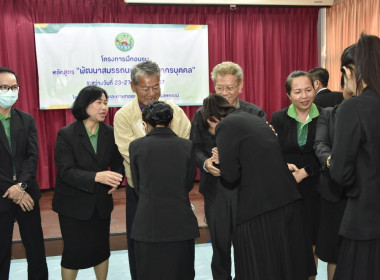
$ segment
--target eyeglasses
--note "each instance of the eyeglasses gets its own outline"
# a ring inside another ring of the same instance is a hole
[[[216,86],[215,89],[216,92],[223,92],[225,90],[230,93],[234,91],[239,85],[238,83],[236,86],[229,86],[225,87],[221,86]]]
[[[150,87],[144,86],[145,87],[140,87],[141,90],[146,93],[150,92],[151,89],[154,93],[156,93],[160,92],[160,86],[154,86]]]
[[[9,89],[14,92],[18,91],[20,87],[19,85],[7,86],[9,85],[0,85],[0,89],[2,92],[6,92],[10,90]]]

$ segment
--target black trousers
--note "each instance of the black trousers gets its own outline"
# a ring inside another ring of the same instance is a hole
[[[210,233],[213,252],[211,267],[214,280],[226,280],[232,279],[231,274],[231,250],[233,234],[236,222],[237,202],[237,188],[233,189],[224,188],[218,181],[217,188],[217,192],[215,198],[212,200],[205,198],[205,215]]]
[[[126,208],[126,218],[127,234],[128,254],[129,260],[129,264],[131,279],[133,280],[137,280],[136,258],[135,257],[135,246],[134,241],[131,237],[132,227],[137,208],[138,201],[138,197],[134,189],[128,183],[126,186],[126,201],[127,199]]]
[[[12,236],[15,220],[18,224],[22,241],[25,248],[28,265],[28,280],[48,280],[48,272],[41,222],[40,210],[38,201],[36,201],[32,211],[23,212],[20,206],[13,203],[9,212],[0,212],[0,223],[1,227],[0,234],[0,279],[9,279],[9,273],[11,257]]]

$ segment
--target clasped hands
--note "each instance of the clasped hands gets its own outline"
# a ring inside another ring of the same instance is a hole
[[[218,151],[217,147],[213,147],[215,148],[212,148],[212,156],[205,161],[205,167],[208,171],[211,174],[216,177],[217,177],[221,176],[220,169],[214,166],[213,164],[219,164],[219,160]]]
[[[3,198],[7,198],[11,200],[16,204],[17,204],[21,207],[24,212],[33,210],[34,206],[34,201],[30,195],[17,184],[16,184],[14,185],[13,185],[4,193]]]
[[[110,194],[115,191],[116,191],[118,187],[121,183],[123,179],[123,176],[120,174],[116,172],[110,171],[100,171],[102,172],[97,172],[95,178],[95,182],[97,182],[110,186],[111,188],[108,192],[108,194]]]

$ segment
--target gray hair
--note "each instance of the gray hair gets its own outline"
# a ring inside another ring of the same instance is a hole
[[[138,76],[146,76],[144,75],[151,76],[157,76],[159,80],[160,78],[160,69],[157,63],[147,60],[147,61],[139,63],[132,68],[131,75],[131,79],[133,83],[133,84],[137,85],[138,83]]]
[[[213,80],[214,84],[216,83],[216,79],[218,75],[223,77],[224,76],[228,74],[236,75],[236,79],[239,85],[243,79],[243,71],[241,67],[237,64],[233,62],[227,61],[221,63],[216,65],[213,69],[211,73],[211,79]]]

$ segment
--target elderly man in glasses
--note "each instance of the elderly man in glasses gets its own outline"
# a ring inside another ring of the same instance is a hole
[[[132,101],[121,108],[116,114],[114,120],[114,125],[115,141],[124,159],[124,164],[127,181],[126,191],[127,201],[126,209],[127,221],[127,233],[128,251],[131,279],[133,280],[137,279],[134,243],[130,236],[132,230],[132,226],[137,207],[138,197],[135,192],[131,174],[129,152],[129,146],[132,141],[146,135],[145,129],[142,120],[142,110],[148,103],[159,100],[161,94],[160,81],[160,67],[154,62],[150,61],[146,61],[138,64],[133,67],[131,73],[131,87],[136,96]],[[183,110],[178,106],[170,102],[161,99],[173,108],[173,119],[171,125],[171,129],[180,137],[188,139],[189,137],[191,126],[190,122]]]
[[[197,165],[201,169],[200,182],[200,192],[204,195],[205,209],[205,214],[211,237],[211,241],[213,249],[213,254],[211,267],[214,279],[220,280],[231,279],[231,247],[237,207],[237,193],[236,189],[228,189],[223,186],[220,179],[220,171],[218,165],[218,161],[213,158],[213,152],[217,153],[215,141],[215,137],[206,129],[207,125],[203,125],[202,111],[202,107],[196,111],[193,121],[190,138],[193,142]],[[243,88],[243,72],[241,67],[237,64],[232,62],[226,61],[215,66],[211,74],[212,79],[215,87],[215,93],[222,95],[231,104],[241,110],[258,116],[266,120],[266,114],[261,108],[255,105],[239,99],[238,97]]]
[[[11,70],[4,67],[0,67],[0,152],[1,156],[0,165],[0,223],[1,227],[0,234],[0,279],[14,279],[9,276],[9,272],[11,257],[12,235],[15,221],[18,223],[21,237],[26,253],[28,265],[28,279],[48,279],[48,273],[45,252],[39,204],[38,202],[41,195],[36,179],[38,155],[38,146],[36,125],[32,116],[13,107],[18,98],[19,88],[17,75]]]

